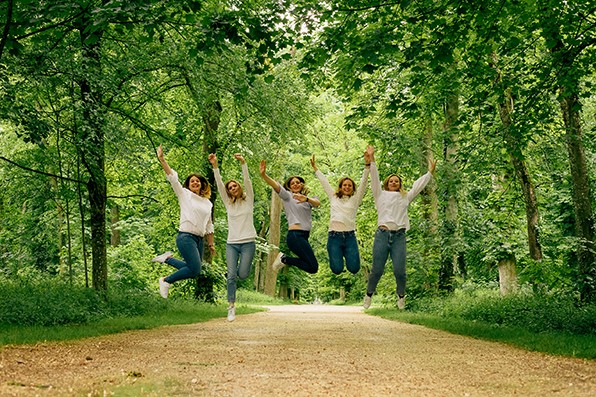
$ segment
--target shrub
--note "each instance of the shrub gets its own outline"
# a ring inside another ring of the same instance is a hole
[[[117,289],[103,293],[87,288],[70,284],[57,278],[47,278],[45,279],[20,279],[0,281],[0,324],[43,326],[71,324],[83,324],[109,317],[142,315],[163,308],[167,303],[155,294],[151,294],[136,290]]]
[[[411,310],[445,317],[458,318],[471,321],[479,321],[491,324],[521,327],[536,333],[552,331],[563,332],[574,334],[596,334],[596,304],[586,305],[580,305],[573,298],[559,295],[551,295],[527,293],[519,293],[501,297],[497,290],[475,289],[473,290],[459,290],[450,296],[438,298],[424,298],[411,301],[409,306]]]

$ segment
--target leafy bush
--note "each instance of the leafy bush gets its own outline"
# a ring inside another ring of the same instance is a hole
[[[117,289],[104,293],[100,293],[94,290],[80,286],[71,285],[57,278],[48,278],[44,279],[21,279],[0,281],[0,324],[27,325],[36,325],[45,326],[69,324],[82,324],[106,318],[120,316],[132,316],[146,314],[164,307],[168,303],[156,295],[136,290]]]
[[[536,333],[552,331],[563,332],[574,334],[596,334],[596,304],[586,305],[581,306],[572,298],[566,296],[525,293],[512,294],[501,298],[497,290],[476,289],[474,290],[459,290],[447,297],[437,298],[426,298],[409,301],[409,310],[452,318],[460,318],[466,320],[483,322],[491,324],[521,327]]]

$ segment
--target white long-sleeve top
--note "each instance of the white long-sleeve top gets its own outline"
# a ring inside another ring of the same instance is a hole
[[[253,218],[254,208],[254,193],[248,170],[247,164],[243,162],[242,167],[243,180],[245,199],[240,199],[233,202],[228,195],[220,173],[218,168],[214,168],[214,175],[220,197],[226,207],[228,222],[228,231],[227,244],[238,244],[255,241],[256,231]]]
[[[330,201],[330,214],[329,231],[354,231],[356,228],[356,216],[359,205],[362,203],[366,188],[369,172],[368,168],[365,168],[364,172],[355,192],[353,196],[345,196],[341,198],[337,197],[336,193],[329,183],[328,180],[322,172],[318,169],[315,173],[328,197]]]
[[[191,233],[202,237],[206,235],[214,232],[214,228],[211,219],[212,204],[209,199],[200,196],[183,187],[178,180],[178,175],[176,171],[172,170],[172,174],[166,175],[178,199],[180,210],[180,220],[179,231],[184,232]]]
[[[372,162],[370,167],[371,187],[378,214],[378,219],[377,226],[384,226],[391,230],[398,230],[402,228],[409,230],[410,226],[407,210],[410,204],[414,199],[426,186],[432,178],[432,174],[428,172],[415,181],[411,189],[403,196],[400,191],[395,192],[382,190],[376,163]]]

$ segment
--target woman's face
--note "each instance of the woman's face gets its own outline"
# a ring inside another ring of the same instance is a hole
[[[399,191],[401,187],[401,181],[399,177],[397,176],[391,176],[388,181],[387,186],[388,191]]]
[[[342,195],[349,196],[351,196],[354,192],[354,186],[352,181],[348,179],[347,179],[343,181],[341,185],[341,191]]]
[[[235,198],[239,198],[241,193],[241,191],[240,187],[236,182],[232,181],[228,183],[227,188],[229,193]]]
[[[303,183],[297,178],[292,178],[289,185],[292,193],[300,193],[303,187]]]
[[[201,183],[200,179],[195,176],[192,176],[189,181],[189,185],[188,183],[189,189],[190,191],[196,194],[199,194],[201,189]]]

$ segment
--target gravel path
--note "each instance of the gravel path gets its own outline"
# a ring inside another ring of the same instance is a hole
[[[34,346],[7,347],[0,350],[0,396],[280,396],[551,396],[596,396],[596,361],[555,357],[528,352],[501,344],[476,340],[418,326],[395,322],[364,314],[359,307],[317,305],[269,306],[270,311],[237,317],[232,323],[219,319],[197,324],[165,327],[64,343],[41,343]]]

